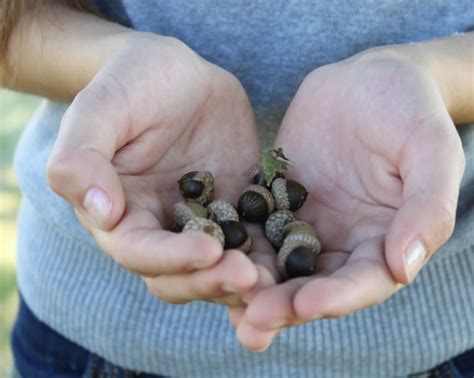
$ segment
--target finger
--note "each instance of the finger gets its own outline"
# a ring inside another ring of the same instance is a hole
[[[52,189],[68,201],[81,212],[97,227],[101,229],[110,229],[116,224],[123,214],[125,203],[123,189],[118,176],[111,162],[115,152],[120,146],[120,131],[128,129],[127,118],[124,112],[125,107],[121,98],[111,93],[107,86],[92,81],[75,99],[66,112],[61,122],[60,130],[49,160],[47,170],[48,181]]]
[[[188,272],[198,269],[204,269],[216,264],[222,256],[223,249],[220,243],[212,237],[202,232],[188,231],[179,234],[162,230],[160,225],[154,216],[149,211],[132,207],[128,207],[120,223],[112,231],[104,231],[94,228],[89,228],[100,247],[118,263],[129,270],[145,276],[153,276],[165,274],[176,274]]]
[[[179,275],[165,275],[152,278],[146,278],[145,281],[150,291],[159,298],[170,303],[184,303],[193,300],[206,300],[220,297],[230,293],[243,293],[249,290],[256,284],[258,277],[258,273],[256,267],[246,255],[237,250],[229,250],[224,253],[222,260],[216,265],[208,269],[196,271],[191,273]]]
[[[410,139],[403,152],[403,156],[400,163],[401,171],[401,178],[404,183],[404,203],[395,216],[386,236],[386,260],[394,279],[403,284],[408,284],[413,280],[420,269],[437,249],[448,240],[454,229],[456,209],[460,185],[464,169],[464,156],[460,139],[447,113],[444,117],[440,116],[426,125]]]
[[[271,344],[273,340],[281,331],[281,329],[269,330],[268,332],[267,330],[263,331],[259,329],[254,327],[247,321],[245,321],[245,314],[243,319],[241,320],[237,327],[236,333],[238,341],[245,347],[255,352],[262,352],[266,350]]]
[[[229,308],[229,313],[228,311],[229,316],[229,320],[234,327],[237,327],[245,311],[245,307],[232,307],[234,308]]]
[[[358,246],[344,266],[327,277],[318,277],[310,280],[294,295],[293,306],[297,318],[307,321],[323,318],[331,318],[344,316],[362,308],[378,304],[395,293],[402,286],[394,281],[385,263],[383,247],[384,243],[383,236],[379,236],[368,240]]]
[[[242,298],[245,304],[250,303],[254,296],[266,288],[276,285],[277,282],[272,274],[268,270],[267,268],[260,265],[256,265],[257,270],[258,274],[258,278],[256,283],[251,290],[243,294]]]
[[[252,326],[261,330],[270,330],[284,327],[290,325],[298,324],[299,320],[295,315],[293,307],[293,300],[295,295],[302,286],[316,277],[330,274],[341,267],[348,260],[348,253],[329,252],[318,255],[316,275],[309,277],[304,277],[290,280],[277,286],[268,284],[266,290],[259,290],[254,293],[255,288],[252,291],[253,297],[248,301],[249,294],[244,295],[244,300],[248,305],[246,312],[246,319]]]
[[[248,304],[245,314],[245,318],[243,321],[248,322],[250,326],[261,331],[266,331],[281,328],[293,323],[296,317],[293,307],[293,297],[304,284],[310,280],[310,278],[300,278],[290,280],[282,284],[264,289],[256,294]]]
[[[225,306],[229,308],[241,308],[246,305],[245,304],[242,300],[242,298],[240,294],[230,294],[210,299],[204,299],[204,301],[208,301],[207,302],[219,304]]]
[[[281,275],[277,268],[277,254],[274,248],[269,241],[265,237],[260,226],[258,225],[246,223],[245,226],[250,235],[252,239],[252,248],[253,252],[250,253],[249,256],[255,263],[264,267],[274,278],[277,282],[281,280]]]

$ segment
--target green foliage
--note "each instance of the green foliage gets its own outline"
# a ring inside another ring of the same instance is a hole
[[[282,148],[266,150],[262,155],[260,164],[262,168],[267,186],[270,186],[272,182],[276,175],[280,173],[283,174],[293,165],[291,161],[284,155]]]

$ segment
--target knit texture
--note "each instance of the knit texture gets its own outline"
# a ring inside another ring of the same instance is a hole
[[[93,239],[79,224],[70,205],[49,190],[45,176],[45,166],[67,104],[45,102],[27,128],[18,147],[15,161],[18,178],[24,196],[19,217],[18,283],[27,303],[38,318],[83,347],[125,368],[179,377],[361,377],[401,376],[425,370],[474,346],[474,125],[458,127],[466,155],[466,169],[459,198],[456,226],[453,236],[436,254],[411,285],[403,289],[383,303],[339,319],[318,321],[289,329],[282,333],[265,353],[252,353],[239,346],[224,307],[200,301],[180,306],[163,303],[148,292],[141,278],[124,270],[98,249]],[[305,75],[319,66],[343,59],[357,52],[376,45],[416,41],[469,30],[474,24],[471,1],[412,0],[347,2],[341,1],[239,1],[232,5],[206,0],[195,2],[180,0],[171,2],[155,1],[153,7],[148,2],[125,0],[116,19],[139,29],[179,37],[206,58],[236,74],[248,92],[256,113],[262,145],[271,144],[285,110]],[[100,8],[114,18],[117,1],[103,2]]]

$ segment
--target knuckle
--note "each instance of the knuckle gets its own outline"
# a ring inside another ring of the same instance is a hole
[[[454,230],[455,221],[456,205],[451,201],[447,200],[438,204],[437,208],[435,210],[435,219],[437,219],[439,237],[442,241],[446,241],[452,234]]]
[[[114,96],[112,92],[107,83],[101,80],[97,80],[92,82],[79,92],[74,99],[73,103],[72,103],[70,108],[72,114],[75,112],[81,112],[82,109],[88,109],[93,106],[109,103],[110,98]]]
[[[52,190],[59,194],[63,194],[64,185],[69,181],[73,172],[71,169],[71,163],[70,159],[62,153],[57,153],[49,159],[46,170],[46,174],[48,183]]]

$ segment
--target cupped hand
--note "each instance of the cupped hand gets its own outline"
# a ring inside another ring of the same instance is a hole
[[[464,156],[460,139],[435,82],[426,70],[393,52],[377,51],[356,56],[346,61],[316,69],[302,83],[285,116],[276,142],[295,163],[292,173],[293,178],[303,183],[310,195],[297,216],[315,225],[324,250],[317,260],[318,267],[315,276],[295,279],[262,290],[253,297],[246,309],[233,310],[231,318],[237,329],[238,338],[243,345],[253,350],[262,350],[268,347],[276,335],[286,327],[322,318],[340,317],[368,306],[379,304],[405,285],[411,283],[421,268],[452,233],[461,179],[464,171]]]
[[[172,225],[173,206],[180,199],[177,182],[182,175],[192,170],[207,170],[213,173],[216,183],[215,197],[236,202],[237,196],[247,184],[249,168],[259,159],[259,148],[253,114],[247,97],[238,80],[228,72],[204,60],[179,41],[155,37],[134,40],[118,52],[77,96],[63,117],[58,137],[51,154],[47,173],[51,187],[73,205],[80,221],[92,234],[101,248],[122,266],[143,276],[150,291],[162,300],[172,303],[184,303],[195,299],[210,300],[231,305],[241,303],[239,294],[255,286],[258,279],[258,268],[246,255],[236,250],[225,251],[217,241],[204,233],[188,232],[177,234],[167,231]]]

